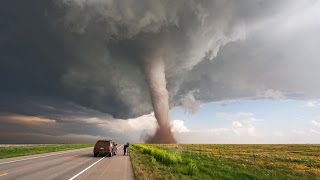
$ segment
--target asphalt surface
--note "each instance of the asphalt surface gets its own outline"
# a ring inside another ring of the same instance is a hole
[[[123,156],[123,146],[118,146],[118,151],[116,156],[110,157],[93,157],[92,148],[86,148],[82,149],[43,154],[13,158],[3,159],[0,160],[0,180],[13,179],[29,180],[47,179],[45,180],[54,179],[60,180],[87,179],[106,179],[129,180],[134,179],[129,156]]]

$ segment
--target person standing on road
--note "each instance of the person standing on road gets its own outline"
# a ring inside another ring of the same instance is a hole
[[[127,142],[127,155],[129,155],[129,142]]]
[[[124,147],[123,151],[124,149],[124,157],[126,154],[127,148],[128,148],[127,144],[125,144]]]
[[[126,155],[128,155],[129,142],[128,144],[127,142],[124,146],[124,155],[128,154]]]

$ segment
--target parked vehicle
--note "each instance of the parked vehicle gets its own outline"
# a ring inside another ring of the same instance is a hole
[[[95,157],[99,156],[97,155],[101,155],[105,156],[108,155],[109,157],[113,157],[111,156],[116,155],[117,151],[117,144],[116,144],[111,140],[98,140],[95,145],[93,150],[94,156]]]

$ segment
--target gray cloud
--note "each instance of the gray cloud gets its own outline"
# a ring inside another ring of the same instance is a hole
[[[217,57],[212,61],[203,61],[194,67],[188,74],[184,82],[185,89],[192,87],[199,87],[201,99],[207,101],[238,98],[241,97],[260,96],[271,90],[271,91],[281,93],[288,98],[310,98],[319,97],[319,93],[320,87],[318,81],[319,72],[317,68],[320,64],[318,60],[319,54],[317,48],[319,45],[319,34],[320,22],[317,20],[319,16],[318,11],[320,7],[319,3],[315,4],[310,4],[299,7],[295,7],[292,11],[280,15],[275,19],[270,20],[255,27],[245,40],[231,43],[222,48]]]

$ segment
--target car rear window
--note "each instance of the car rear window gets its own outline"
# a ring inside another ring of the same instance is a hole
[[[110,141],[98,141],[96,144],[97,147],[109,146],[110,145]]]

